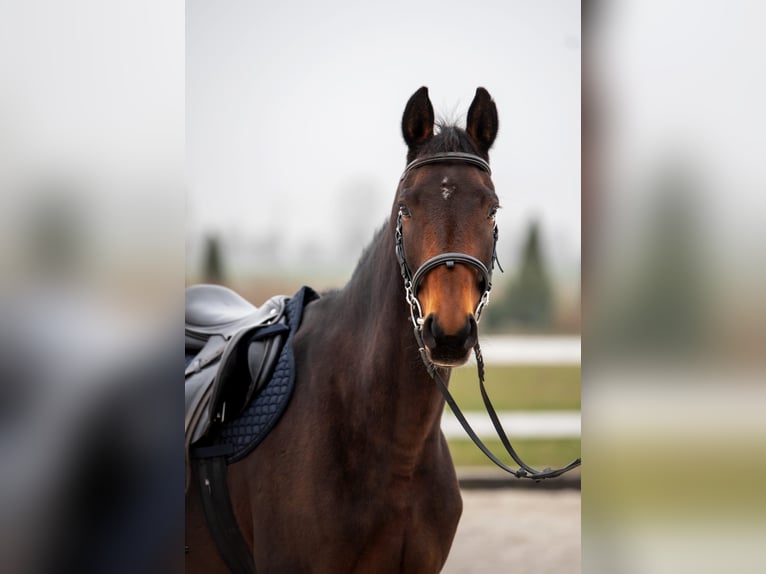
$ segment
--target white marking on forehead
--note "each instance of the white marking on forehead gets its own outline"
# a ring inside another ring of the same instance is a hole
[[[441,183],[441,187],[442,195],[445,200],[449,199],[449,198],[454,191],[456,187],[449,185],[449,179],[445,176]]]

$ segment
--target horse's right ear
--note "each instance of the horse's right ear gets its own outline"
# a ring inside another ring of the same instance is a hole
[[[434,113],[432,105],[428,95],[428,88],[423,86],[412,95],[406,105],[402,120],[402,131],[404,139],[412,153],[416,147],[421,145],[427,141],[433,136],[434,126]]]

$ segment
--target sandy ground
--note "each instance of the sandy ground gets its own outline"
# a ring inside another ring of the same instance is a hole
[[[447,574],[501,573],[576,574],[580,572],[580,490],[574,489],[534,491],[508,488],[493,490],[462,490],[464,510],[451,551],[443,572]]]

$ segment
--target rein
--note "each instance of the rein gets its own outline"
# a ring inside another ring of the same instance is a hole
[[[481,440],[472,428],[459,408],[437,366],[432,362],[427,353],[422,331],[425,320],[417,295],[421,282],[428,272],[443,264],[452,269],[456,263],[472,266],[481,274],[483,286],[483,292],[474,314],[478,325],[483,308],[488,304],[492,284],[491,279],[495,263],[503,271],[497,258],[496,247],[498,236],[498,229],[496,223],[494,229],[494,241],[490,269],[478,259],[468,254],[451,252],[440,254],[427,260],[412,274],[406,261],[402,225],[403,211],[399,210],[395,232],[395,251],[404,283],[406,300],[409,306],[413,330],[420,356],[429,374],[435,381],[446,402],[465,431],[479,449],[498,467],[518,478],[527,478],[537,480],[557,477],[580,465],[580,458],[559,469],[546,468],[540,471],[533,468],[523,462],[512,446],[486,391],[484,362],[479,343],[474,346],[474,353],[476,358],[480,390],[485,407],[504,448],[520,468],[514,469],[508,466],[498,459]],[[481,158],[472,154],[457,152],[446,152],[415,159],[407,165],[400,179],[400,183],[414,169],[427,164],[443,162],[461,162],[476,166],[491,175],[489,164]]]

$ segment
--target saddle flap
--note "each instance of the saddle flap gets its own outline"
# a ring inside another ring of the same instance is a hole
[[[221,423],[237,416],[254,397],[262,386],[268,381],[289,331],[290,330],[283,316],[278,323],[266,326],[258,326],[240,331],[233,336],[222,359],[213,384],[213,393],[210,404],[210,420],[215,423]]]

